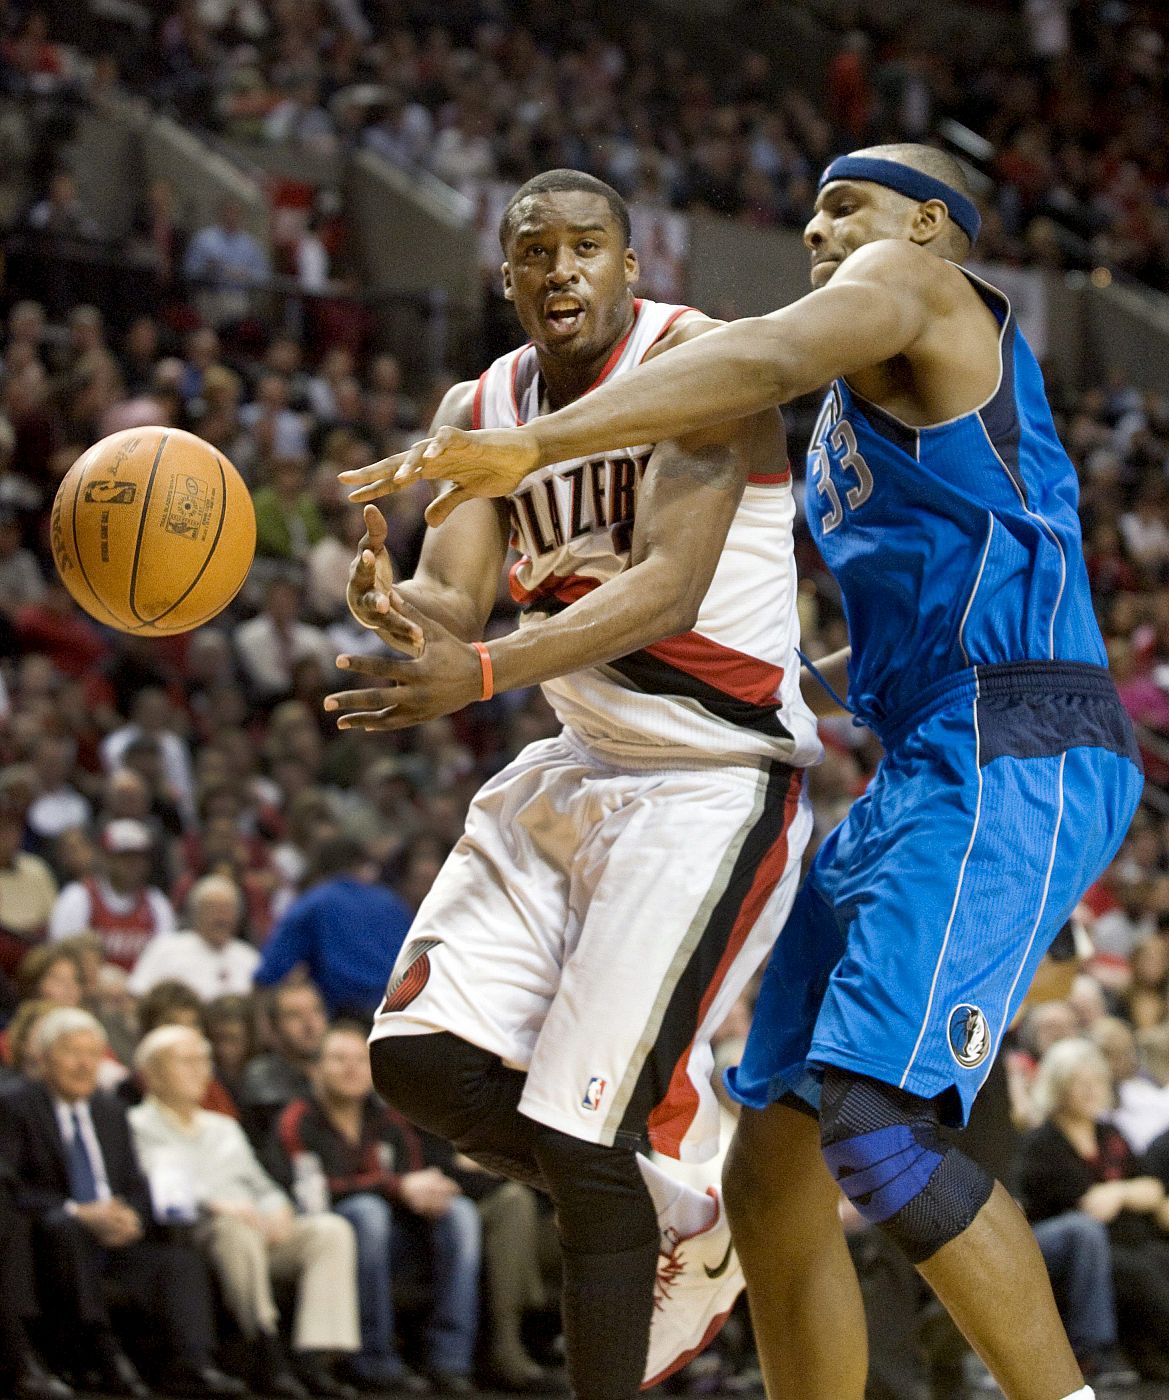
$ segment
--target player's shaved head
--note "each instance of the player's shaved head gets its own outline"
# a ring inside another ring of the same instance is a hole
[[[945,183],[968,199],[974,199],[974,194],[962,163],[944,150],[926,144],[906,142],[877,145],[851,152],[851,156],[886,160],[901,164]],[[972,244],[966,233],[951,221],[944,237],[946,246],[943,250],[958,261],[969,255]]]
[[[603,181],[585,172],[569,169],[555,169],[533,177],[518,189],[510,199],[502,215],[499,231],[500,243],[506,253],[508,242],[520,219],[523,205],[531,198],[546,194],[570,192],[581,192],[596,195],[604,199],[621,231],[625,246],[629,246],[631,239],[631,222],[628,206],[618,191]]]

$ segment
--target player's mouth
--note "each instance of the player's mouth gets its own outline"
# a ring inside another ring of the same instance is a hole
[[[827,255],[814,259],[811,264],[810,275],[813,284],[821,285],[829,280],[843,259],[836,256]]]
[[[550,330],[558,336],[568,336],[576,333],[584,323],[586,312],[584,306],[575,298],[552,297],[544,304],[544,319]]]

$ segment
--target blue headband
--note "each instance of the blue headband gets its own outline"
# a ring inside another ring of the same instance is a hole
[[[901,163],[880,158],[846,155],[836,159],[826,168],[819,181],[819,190],[831,181],[851,179],[879,184],[918,202],[936,199],[946,204],[950,218],[967,236],[972,244],[976,241],[981,225],[980,215],[973,201],[944,182]]]

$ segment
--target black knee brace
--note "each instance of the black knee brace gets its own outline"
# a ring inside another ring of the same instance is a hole
[[[534,1154],[535,1124],[517,1111],[525,1080],[524,1073],[504,1066],[498,1057],[447,1032],[388,1037],[374,1041],[370,1048],[371,1070],[378,1093],[412,1122],[446,1140],[488,1169],[542,1190],[547,1190]]]
[[[915,1264],[923,1262],[967,1228],[993,1192],[994,1180],[980,1167],[942,1139],[936,1104],[887,1084],[829,1066],[824,1078],[821,1113],[821,1139],[825,1160],[843,1191],[865,1220],[883,1230]]]
[[[543,1125],[535,1125],[535,1156],[556,1208],[558,1232],[565,1249],[597,1254],[612,1254],[654,1243],[659,1239],[656,1211],[632,1149],[602,1146],[573,1137]]]

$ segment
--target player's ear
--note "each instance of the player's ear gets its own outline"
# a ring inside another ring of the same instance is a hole
[[[912,240],[920,244],[927,244],[935,240],[943,230],[949,217],[948,208],[942,200],[932,199],[919,205],[914,215],[911,236]]]
[[[624,257],[626,286],[632,286],[638,279],[640,275],[639,261],[636,252],[631,248],[627,248]]]
[[[504,298],[509,301],[514,301],[514,293],[511,274],[510,263],[505,260],[501,266],[501,272],[503,284],[503,290]]]

